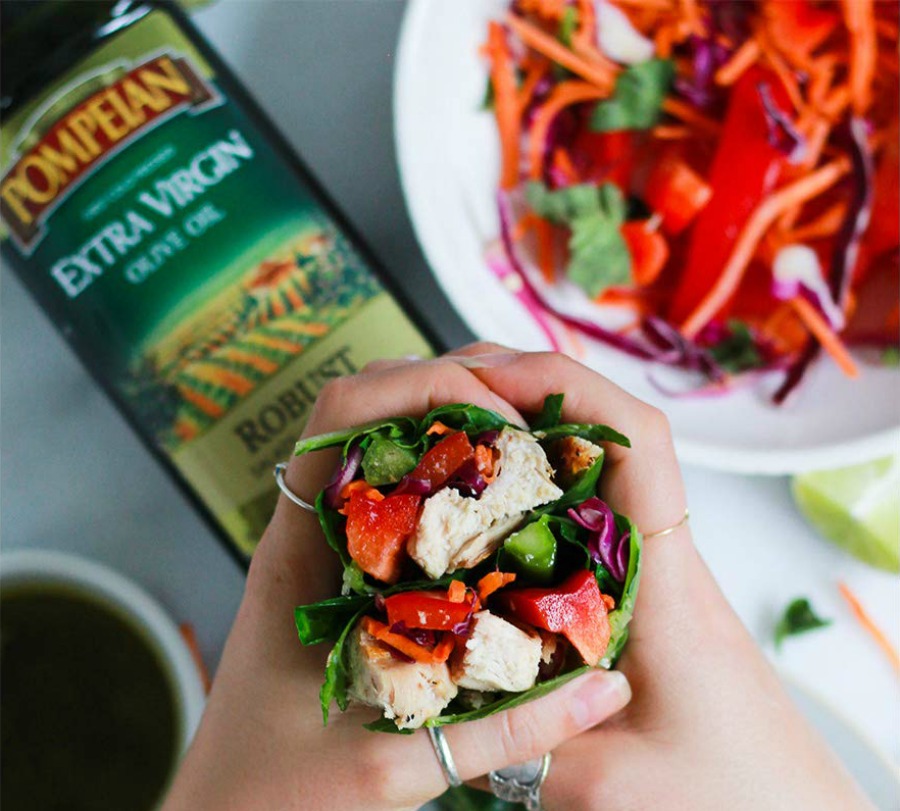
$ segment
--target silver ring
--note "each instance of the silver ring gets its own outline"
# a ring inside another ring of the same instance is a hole
[[[463,782],[460,778],[446,738],[443,730],[439,727],[428,727],[427,731],[436,755],[446,780],[449,785],[454,788],[460,786]]]
[[[279,488],[284,495],[295,504],[305,510],[316,513],[316,508],[295,494],[287,485],[284,479],[284,474],[288,467],[288,463],[279,463],[275,465],[273,473]]]
[[[540,796],[541,787],[547,776],[552,756],[548,753],[541,758],[510,766],[489,772],[489,782],[492,793],[499,799],[515,803],[522,803],[528,811],[542,811]]]
[[[686,508],[682,517],[676,524],[658,531],[643,535],[645,539],[663,537],[674,533],[675,531],[688,523],[690,517],[689,510]]]

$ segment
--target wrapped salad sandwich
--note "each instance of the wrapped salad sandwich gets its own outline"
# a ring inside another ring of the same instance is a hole
[[[640,535],[628,517],[618,514],[596,495],[604,458],[603,442],[629,446],[628,439],[605,425],[560,423],[563,395],[551,395],[526,431],[496,413],[464,403],[434,409],[422,420],[400,417],[299,441],[296,454],[340,446],[343,455],[331,481],[316,499],[316,509],[327,541],[344,566],[343,595],[295,609],[296,625],[302,644],[332,643],[320,699],[326,724],[332,701],[344,711],[352,700],[381,709],[383,717],[368,728],[395,732],[480,718],[542,695],[591,667],[612,667],[624,645],[638,587],[641,549]]]

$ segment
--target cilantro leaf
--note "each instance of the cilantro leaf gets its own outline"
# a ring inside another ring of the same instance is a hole
[[[622,193],[614,183],[604,183],[598,187],[591,184],[579,184],[552,191],[539,182],[532,182],[527,185],[526,193],[529,204],[539,216],[570,228],[570,262],[566,272],[570,280],[582,288],[589,297],[594,298],[609,286],[627,284],[631,282],[631,256],[619,230],[625,218],[626,204]]]
[[[764,365],[763,359],[756,344],[753,334],[747,325],[737,320],[731,320],[728,324],[728,334],[717,343],[709,347],[709,352],[718,365],[727,371],[734,373],[738,373]]]
[[[560,424],[564,394],[549,394],[545,398],[541,412],[531,422],[530,427],[532,431],[542,430],[554,427]]]
[[[583,289],[592,300],[610,286],[630,284],[632,278],[630,253],[617,224],[599,214],[593,214],[579,218],[572,223],[572,233],[569,244],[571,258],[567,271],[569,279]]]
[[[590,124],[592,130],[600,132],[624,130],[647,129],[655,125],[659,117],[662,103],[674,76],[674,66],[672,61],[667,59],[653,59],[627,67],[617,78],[613,95],[610,99],[599,102],[595,108]]]
[[[816,614],[807,598],[797,598],[790,603],[775,628],[774,635],[776,647],[780,648],[782,642],[786,637],[811,631],[831,624],[831,620],[821,618]]]

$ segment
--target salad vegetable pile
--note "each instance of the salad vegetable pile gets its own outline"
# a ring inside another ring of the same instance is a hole
[[[552,395],[526,431],[493,412],[468,404],[440,406],[421,420],[401,417],[299,441],[297,455],[333,446],[343,449],[339,466],[315,503],[327,541],[344,566],[343,595],[295,609],[295,621],[302,644],[332,643],[320,699],[326,723],[333,700],[344,711],[351,700],[380,708],[384,716],[368,728],[397,732],[479,718],[542,695],[590,667],[613,665],[624,645],[638,587],[641,549],[640,535],[629,519],[614,512],[596,493],[605,455],[601,443],[629,444],[627,439],[606,425],[561,424],[562,395]]]
[[[898,303],[898,71],[898,4],[863,0],[745,0],[513,0],[504,19],[490,22],[483,52],[490,70],[485,104],[495,115],[501,155],[499,192],[500,246],[488,256],[491,269],[513,289],[556,350],[579,332],[643,359],[700,373],[703,392],[719,393],[764,371],[781,374],[773,399],[780,404],[796,386],[822,350],[851,378],[859,373],[852,346],[897,347],[900,322]]]

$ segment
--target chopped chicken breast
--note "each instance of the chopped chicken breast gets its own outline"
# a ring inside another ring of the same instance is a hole
[[[408,549],[411,556],[432,579],[461,568],[471,568],[498,548],[503,539],[515,528],[529,510],[559,498],[563,493],[552,481],[553,471],[541,446],[531,434],[512,428],[503,428],[495,445],[498,452],[497,479],[486,487],[479,498],[464,497],[456,489],[446,488],[426,499],[415,531],[408,542]]]
[[[357,626],[348,641],[351,682],[348,690],[350,697],[362,703],[383,709],[385,717],[395,719],[400,729],[416,729],[427,720],[438,716],[457,694],[457,686],[450,680],[449,669],[446,663],[431,664],[400,661],[368,633]]]
[[[603,454],[602,448],[595,444],[580,437],[568,436],[555,441],[550,450],[550,455],[557,470],[556,481],[560,486],[567,488],[573,485],[580,475],[588,470]]]
[[[471,635],[467,638],[464,652],[461,657],[455,657],[451,676],[459,687],[474,690],[520,692],[528,689],[535,684],[542,652],[541,638],[535,633],[529,634],[507,621],[487,611],[475,613]]]

